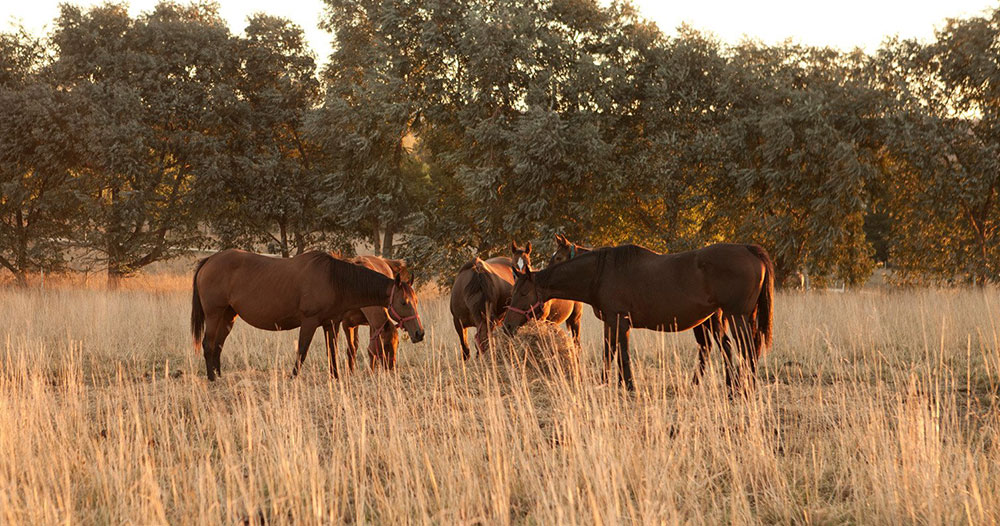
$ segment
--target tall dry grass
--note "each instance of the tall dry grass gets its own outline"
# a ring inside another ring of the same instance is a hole
[[[637,393],[597,384],[601,327],[586,312],[580,377],[501,374],[506,365],[483,359],[462,363],[444,299],[426,299],[421,308],[430,335],[420,346],[403,342],[396,374],[372,374],[365,370],[331,382],[317,338],[303,376],[289,381],[295,333],[267,333],[238,323],[223,352],[223,379],[210,385],[188,335],[189,297],[186,292],[106,291],[63,288],[46,292],[0,289],[0,524],[208,524],[273,523],[490,524],[748,523],[983,524],[1000,522],[1000,413],[997,406],[1000,365],[999,295],[995,290],[777,295],[775,347],[763,362],[758,389],[748,401],[728,399],[717,356],[701,388],[689,386],[697,351],[691,333],[674,335],[637,331],[633,340]]]

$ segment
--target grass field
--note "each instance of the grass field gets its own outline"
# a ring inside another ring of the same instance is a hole
[[[181,279],[116,292],[68,287],[45,291],[0,289],[0,524],[312,524],[316,523],[443,524],[755,524],[984,524],[1000,522],[1000,297],[996,290],[817,293],[777,295],[775,346],[763,361],[758,389],[749,400],[727,398],[717,354],[704,384],[696,389],[688,385],[697,354],[693,336],[636,331],[634,341],[635,394],[598,384],[600,326],[589,311],[585,314],[582,381],[499,374],[487,359],[462,363],[444,298],[426,298],[421,307],[429,337],[419,345],[403,342],[396,374],[371,374],[366,367],[338,382],[329,380],[319,338],[315,339],[303,377],[289,381],[296,332],[267,333],[238,322],[222,356],[223,380],[208,384],[201,355],[192,349],[188,325],[190,298]]]

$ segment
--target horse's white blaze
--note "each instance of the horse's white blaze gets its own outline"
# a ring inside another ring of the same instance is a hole
[[[517,263],[518,269],[522,271],[524,270],[525,264],[523,258],[524,257],[519,257]]]

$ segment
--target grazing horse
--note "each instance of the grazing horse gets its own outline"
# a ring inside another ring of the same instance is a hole
[[[612,360],[617,353],[619,380],[631,391],[634,387],[628,351],[629,332],[632,327],[672,332],[694,328],[719,313],[729,322],[748,368],[747,381],[751,386],[755,380],[757,360],[772,341],[774,271],[772,262],[765,250],[755,245],[717,244],[693,251],[662,255],[634,245],[597,249],[537,272],[528,271],[517,282],[512,293],[511,305],[522,310],[553,298],[576,300],[591,304],[604,322],[605,358],[603,376],[606,381]],[[741,380],[734,369],[731,344],[724,340],[727,384],[731,389],[739,389]],[[513,332],[519,327],[507,319],[504,327]]]
[[[729,337],[726,333],[726,323],[720,311],[701,324],[692,329],[699,347],[699,361],[694,373],[692,383],[698,385],[706,367],[712,346],[712,337],[716,337],[716,343],[721,349],[725,349],[728,344]],[[556,249],[549,261],[549,266],[561,263],[580,255],[590,252],[594,249],[581,246],[570,241],[563,235],[555,234]],[[594,308],[594,315],[601,319],[601,314]],[[609,349],[605,348],[605,353],[609,353]]]
[[[559,299],[553,299],[538,305],[534,305],[527,310],[521,310],[509,305],[504,319],[513,317],[515,325],[520,325],[525,322],[518,318],[524,316],[525,320],[534,318],[556,324],[565,323],[575,343],[579,346],[580,323],[582,315],[582,302]],[[526,272],[531,269],[531,262],[530,258],[532,247],[529,241],[523,249],[512,242],[511,246],[514,264],[514,274],[515,280]]]
[[[298,353],[292,375],[297,376],[315,331],[322,326],[324,330],[331,374],[337,379],[336,352],[336,330],[344,313],[368,306],[383,306],[389,309],[390,319],[404,327],[415,343],[423,339],[424,331],[417,312],[417,298],[411,286],[397,277],[393,279],[371,270],[337,258],[325,252],[308,252],[289,259],[280,259],[237,250],[225,250],[199,261],[194,274],[191,325],[196,345],[200,342],[205,357],[208,379],[213,381],[221,372],[220,359],[222,348],[237,315],[256,328],[267,330],[287,330],[299,328]]]
[[[466,329],[476,327],[475,343],[480,352],[489,344],[488,334],[503,320],[510,302],[510,296],[517,273],[530,270],[531,242],[522,248],[511,242],[512,258],[498,257],[484,261],[477,258],[461,267],[453,285],[450,305],[455,329],[458,334],[464,359],[468,359],[471,355],[466,336]],[[539,319],[555,323],[565,323],[578,344],[581,311],[581,307],[574,302],[564,301],[547,305],[543,313],[539,307],[533,310]],[[528,315],[532,315],[529,308]]]
[[[368,347],[371,369],[375,370],[379,365],[389,370],[394,368],[399,339],[397,326],[390,320],[388,310],[380,305],[351,311],[345,314],[341,324],[344,330],[348,349],[348,363],[350,371],[354,372],[358,347],[358,326],[365,325],[370,326],[370,337]],[[412,277],[404,261],[373,256],[361,256],[347,261],[375,271],[394,279],[397,274],[401,280],[412,285]]]
[[[454,281],[450,300],[450,309],[455,329],[458,334],[464,360],[468,360],[471,354],[466,337],[466,330],[474,326],[477,330],[474,342],[481,353],[484,345],[488,345],[488,334],[502,319],[509,301],[514,281],[512,262],[509,257],[495,257],[484,261],[477,258],[461,267]]]

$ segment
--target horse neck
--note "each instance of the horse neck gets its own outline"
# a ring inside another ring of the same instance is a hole
[[[380,306],[387,307],[390,302],[390,291],[393,280],[369,269],[358,267],[378,276],[365,276],[369,279],[349,279],[342,285],[345,291],[343,295],[345,310],[354,310],[369,306]]]
[[[599,271],[597,257],[588,257],[586,258],[575,258],[553,267],[535,273],[536,284],[541,289],[546,300],[554,298],[593,303],[594,281]]]

